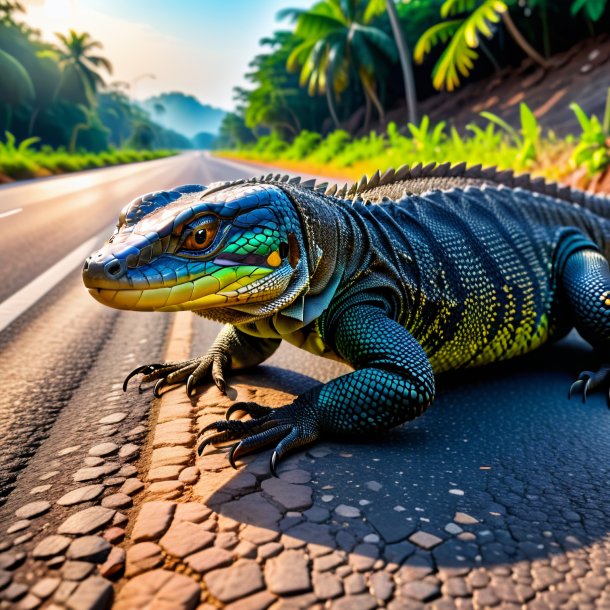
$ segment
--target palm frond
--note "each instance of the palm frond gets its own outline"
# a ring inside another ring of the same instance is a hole
[[[477,0],[446,0],[441,7],[440,12],[442,18],[446,18],[449,16],[453,16],[465,13],[470,13],[476,8]]]
[[[414,58],[417,63],[421,63],[429,52],[439,43],[445,43],[456,33],[464,19],[458,19],[456,20],[442,22],[429,28],[419,39],[414,49]]]

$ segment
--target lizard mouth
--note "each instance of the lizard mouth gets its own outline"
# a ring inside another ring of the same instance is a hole
[[[254,266],[226,267],[208,275],[169,287],[165,286],[150,288],[113,288],[89,287],[90,294],[100,303],[118,309],[140,311],[158,311],[167,312],[189,310],[194,311],[254,303],[258,303],[275,298],[283,292],[290,281],[294,269],[288,264],[275,269]]]

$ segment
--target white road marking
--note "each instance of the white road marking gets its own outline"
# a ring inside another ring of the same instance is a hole
[[[22,211],[22,208],[17,208],[4,212],[0,213],[0,218],[2,218],[14,215]]]
[[[102,240],[101,236],[97,235],[79,246],[12,296],[0,303],[0,332],[25,312],[76,268],[84,264],[85,260]]]

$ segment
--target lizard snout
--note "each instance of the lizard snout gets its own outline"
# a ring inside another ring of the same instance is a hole
[[[118,258],[112,253],[101,250],[87,258],[84,264],[83,271],[83,281],[87,287],[105,287],[104,284],[117,281],[125,275],[127,271],[127,263],[125,259]]]

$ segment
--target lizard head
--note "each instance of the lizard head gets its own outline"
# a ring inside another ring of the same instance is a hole
[[[291,302],[306,289],[309,279],[306,248],[297,210],[286,193],[277,185],[242,180],[234,183],[211,185],[207,188],[199,185],[188,185],[139,197],[126,206],[121,213],[115,232],[101,249],[88,257],[83,269],[83,280],[91,295],[100,302],[113,308],[144,311],[169,311],[190,310],[204,313],[210,310],[227,309],[242,317],[253,319],[274,313]]]

